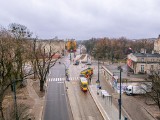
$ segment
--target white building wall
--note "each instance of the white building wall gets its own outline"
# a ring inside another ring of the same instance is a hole
[[[160,54],[160,35],[158,38],[154,43],[154,50],[155,52]]]
[[[131,53],[131,54],[128,55],[128,59],[131,59],[132,61],[137,62],[138,58]]]
[[[153,71],[154,71],[158,72],[160,69],[160,65],[157,63],[152,63],[148,64],[144,63],[137,63],[136,66],[136,73],[134,74],[139,74],[137,73],[141,72],[141,65],[144,65],[144,72],[145,70],[147,74],[150,74],[151,72],[151,66],[153,66]]]

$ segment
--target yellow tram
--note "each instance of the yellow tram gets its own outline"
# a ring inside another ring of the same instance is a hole
[[[88,82],[87,78],[83,77],[80,77],[80,84],[81,90],[85,92],[86,91],[88,90]]]

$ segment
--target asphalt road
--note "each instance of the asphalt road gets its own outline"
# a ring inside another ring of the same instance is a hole
[[[47,90],[45,107],[44,114],[44,120],[72,120],[71,110],[70,109],[66,92],[64,81],[64,66],[62,64],[60,65],[57,63],[54,67],[50,69],[50,73],[49,73],[47,81],[48,86]]]

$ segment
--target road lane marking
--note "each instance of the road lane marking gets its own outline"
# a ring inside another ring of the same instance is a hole
[[[48,77],[47,82],[54,82],[57,81],[55,82],[65,81],[67,79],[65,78],[49,78]],[[78,81],[79,79],[79,77],[70,77],[69,80],[72,81]]]
[[[63,82],[56,82],[59,83],[65,83]]]

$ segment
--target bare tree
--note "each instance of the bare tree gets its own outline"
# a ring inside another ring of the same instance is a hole
[[[40,91],[44,91],[44,83],[46,80],[47,74],[48,76],[49,70],[50,68],[55,65],[56,61],[52,61],[52,57],[57,53],[55,51],[54,53],[54,48],[51,47],[53,46],[49,46],[49,47],[50,48],[46,49],[47,48],[43,43],[39,42],[37,42],[36,38],[33,43],[33,53],[36,65],[36,68],[39,80],[40,80]]]
[[[92,53],[91,55],[95,58],[99,57],[97,56],[99,55],[103,57],[106,59],[111,60],[113,62],[115,60],[121,60],[125,58],[126,58],[128,48],[130,48],[131,46],[133,53],[134,51],[139,52],[141,48],[146,48],[147,52],[151,52],[153,49],[153,41],[146,39],[138,40],[132,41],[134,40],[128,40],[128,39],[124,37],[119,37],[121,38],[93,38],[89,40],[84,41],[83,43],[86,47],[88,52]]]
[[[147,87],[152,87],[152,91],[147,93],[147,98],[151,98],[157,105],[159,108],[160,110],[160,74],[159,74],[155,72],[153,72],[153,76],[152,74],[150,78],[152,83],[150,86]]]
[[[12,32],[13,37],[20,40],[20,39],[29,38],[31,37],[33,33],[25,26],[20,24],[15,23],[11,23],[9,26],[9,30],[11,34]]]
[[[29,42],[30,41],[26,41],[25,35],[25,31],[20,37],[21,34],[19,34],[18,29],[15,29],[16,27],[15,25],[14,29],[14,31],[10,30],[1,29],[0,34],[0,76],[0,110],[1,114],[0,115],[2,119],[2,120],[6,119],[4,117],[3,111],[2,104],[5,94],[6,90],[11,86],[11,90],[13,90],[13,83],[17,84],[17,83],[21,82],[28,77],[25,71],[24,70],[24,66],[27,60],[25,52],[26,53],[27,53],[25,47],[26,49],[26,44],[24,44]],[[20,30],[22,30],[20,27],[20,25],[18,25]],[[18,34],[16,37],[16,33]]]

